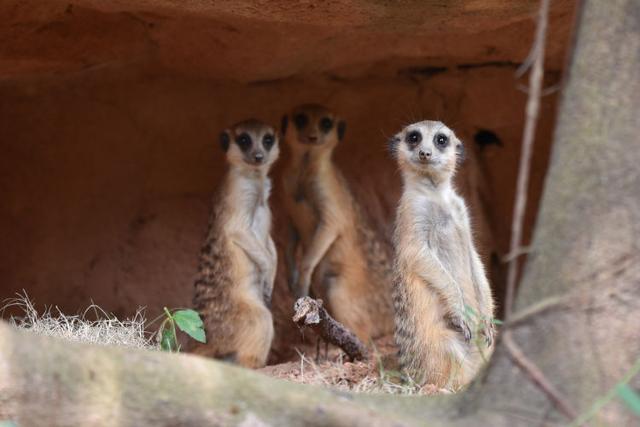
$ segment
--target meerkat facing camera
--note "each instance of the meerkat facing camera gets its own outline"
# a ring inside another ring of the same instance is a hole
[[[391,153],[396,158],[403,177],[403,193],[398,207],[394,240],[396,251],[396,280],[394,284],[393,295],[396,320],[396,335],[401,365],[415,380],[453,389],[458,389],[468,383],[477,372],[486,356],[492,352],[494,330],[492,322],[494,307],[491,291],[482,263],[474,245],[467,208],[462,198],[455,192],[452,181],[463,147],[461,142],[451,130],[441,122],[423,121],[407,126],[390,140]]]
[[[311,287],[314,296],[324,299],[332,315],[350,329],[363,341],[393,332],[393,311],[391,297],[392,275],[390,269],[391,256],[385,251],[383,243],[368,225],[364,216],[349,190],[347,182],[332,161],[333,150],[344,137],[346,123],[322,106],[309,104],[294,108],[290,114],[283,117],[282,131],[292,156],[284,174],[284,184],[286,195],[286,207],[292,223],[290,247],[287,252],[287,262],[290,274],[289,284],[296,297],[308,296]],[[302,254],[298,266],[295,261],[298,243]]]
[[[277,262],[277,256],[273,240],[270,235],[271,213],[268,203],[271,186],[267,173],[279,154],[278,140],[274,129],[254,119],[238,123],[221,133],[220,142],[230,167],[212,207],[208,233],[200,254],[199,270],[195,286],[194,304],[202,315],[208,342],[195,348],[195,353],[235,362],[246,367],[255,368],[265,365],[274,333],[272,314],[269,309]]]

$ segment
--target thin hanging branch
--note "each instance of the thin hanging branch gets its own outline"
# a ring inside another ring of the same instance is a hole
[[[512,313],[516,282],[518,275],[518,264],[519,256],[529,251],[529,248],[522,248],[522,234],[527,198],[532,151],[539,111],[540,99],[542,95],[542,84],[544,69],[545,41],[548,22],[548,13],[550,0],[541,0],[534,44],[526,62],[530,62],[532,67],[529,79],[529,85],[525,123],[519,168],[512,224],[510,248],[508,258],[508,271],[505,304],[505,319],[508,326]],[[518,367],[524,371],[535,385],[552,401],[558,410],[570,419],[576,419],[577,413],[568,402],[558,391],[539,368],[526,357],[524,353],[512,338],[512,332],[508,328],[503,332],[502,341],[510,357]]]
[[[525,371],[531,380],[535,383],[537,387],[543,391],[554,404],[559,411],[572,420],[577,418],[578,414],[562,395],[558,391],[537,366],[527,358],[523,352],[513,339],[511,331],[507,330],[502,337],[502,342],[508,351],[509,355],[518,367]]]
[[[532,68],[529,79],[529,93],[526,108],[526,116],[517,183],[516,196],[513,215],[510,247],[509,254],[515,254],[520,253],[524,215],[526,207],[530,170],[530,164],[535,133],[539,112],[539,105],[542,89],[542,80],[544,72],[544,59],[546,34],[548,23],[548,12],[550,0],[542,0],[538,18],[537,28],[533,47],[529,56],[532,60]],[[514,257],[509,260],[505,304],[505,321],[511,316],[515,291],[515,287],[518,274],[518,257]]]

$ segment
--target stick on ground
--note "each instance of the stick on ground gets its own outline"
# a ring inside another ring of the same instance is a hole
[[[342,324],[331,317],[326,310],[322,306],[322,300],[308,297],[302,297],[297,300],[294,305],[294,312],[293,320],[300,328],[309,327],[324,340],[339,347],[349,356],[351,360],[363,360],[367,358],[367,350],[360,340]]]

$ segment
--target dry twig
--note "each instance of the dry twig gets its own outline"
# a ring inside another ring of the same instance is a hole
[[[365,347],[357,337],[343,325],[332,318],[322,306],[322,300],[316,300],[309,297],[298,298],[294,305],[294,312],[293,320],[299,327],[309,327],[324,340],[341,348],[353,360],[363,360],[367,358],[367,352]]]
[[[549,381],[539,368],[525,356],[523,352],[513,339],[511,331],[507,330],[502,334],[502,341],[509,354],[512,359],[530,378],[551,400],[560,411],[570,419],[575,419],[578,414]]]
[[[526,109],[526,117],[519,168],[511,236],[510,249],[509,254],[517,254],[521,245],[523,222],[527,199],[527,193],[530,171],[530,163],[539,109],[539,104],[542,88],[542,79],[544,71],[544,49],[548,19],[549,0],[541,0],[541,2],[535,39],[530,56],[533,62],[529,80],[530,89]],[[511,315],[518,272],[518,260],[515,258],[510,260],[508,267],[508,271],[505,304],[505,320]]]

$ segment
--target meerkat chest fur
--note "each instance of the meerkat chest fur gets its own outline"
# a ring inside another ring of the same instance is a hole
[[[296,211],[297,209],[296,221],[302,235],[303,245],[307,245],[312,237],[319,222],[330,223],[336,228],[341,228],[350,218],[350,212],[345,208],[350,206],[344,183],[340,182],[339,173],[331,162],[315,162],[303,156],[298,162],[299,170],[295,180],[291,185]]]
[[[464,201],[457,195],[450,182],[446,182],[436,187],[417,183],[408,183],[402,202],[407,208],[404,212],[405,218],[401,218],[402,222],[409,223],[407,228],[414,231],[405,235],[411,241],[407,242],[410,247],[418,247],[417,253],[422,255],[426,251],[434,252],[444,268],[456,283],[462,284],[470,280],[470,265],[465,236],[468,231],[467,219],[464,210]],[[415,262],[420,262],[418,256]]]
[[[268,240],[270,236],[271,220],[271,212],[268,203],[271,187],[271,183],[269,178],[265,176],[242,176],[242,175],[233,180],[233,188],[230,192],[230,197],[233,198],[235,203],[228,204],[234,207],[234,211],[230,218],[233,231],[240,233],[253,233],[259,240],[264,242]]]
[[[242,294],[258,300],[262,300],[263,277],[258,266],[253,262],[248,254],[234,242],[238,235],[247,235],[246,240],[257,239],[263,246],[268,247],[271,239],[270,235],[271,223],[271,213],[268,203],[271,186],[269,178],[261,174],[236,173],[232,170],[229,182],[229,188],[226,205],[233,210],[227,214],[227,223],[224,229],[228,237],[227,241],[230,249],[234,255],[236,283],[242,285],[233,290],[234,293]],[[243,277],[251,278],[248,280],[239,280]]]
[[[345,216],[343,212],[339,215],[335,215],[337,209],[345,210],[344,208],[349,206],[348,199],[348,191],[340,178],[339,173],[332,163],[328,163],[320,166],[315,172],[309,172],[309,177],[306,181],[309,197],[309,202],[313,208],[318,220],[325,221],[330,220],[334,223]]]

